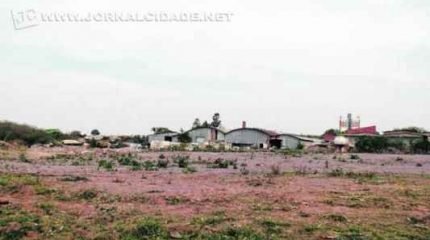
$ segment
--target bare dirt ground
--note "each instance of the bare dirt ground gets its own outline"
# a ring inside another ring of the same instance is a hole
[[[39,239],[430,239],[430,155],[347,154],[287,154],[267,152],[220,153],[200,152],[128,152],[124,150],[90,150],[77,147],[61,148],[36,148],[25,150],[1,150],[0,160],[0,239],[18,239],[22,238]],[[168,162],[168,167],[157,167],[157,162],[161,159]],[[180,166],[181,156],[188,163],[188,167]]]

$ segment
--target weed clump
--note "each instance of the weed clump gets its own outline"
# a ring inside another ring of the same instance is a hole
[[[291,226],[291,224],[289,223],[280,222],[269,219],[264,220],[260,221],[260,224],[263,228],[266,234],[268,240],[269,239],[273,238],[274,235],[281,233],[283,229]]]
[[[245,167],[241,167],[240,170],[241,175],[249,175],[250,171]]]
[[[336,222],[347,222],[348,220],[345,216],[338,214],[331,214],[325,217],[328,219]]]
[[[76,176],[68,175],[70,176],[65,176],[59,179],[60,181],[71,182],[86,181],[88,181],[88,178],[80,176]]]
[[[31,163],[31,162],[24,153],[20,153],[19,156],[19,160],[22,162],[27,163]]]
[[[29,232],[35,232],[42,233],[41,221],[37,215],[32,214],[17,207],[2,207],[0,210],[0,239],[9,240],[23,239]]]
[[[191,166],[187,166],[187,167],[183,169],[183,173],[187,174],[192,173],[198,172],[197,171],[197,169],[195,167]]]
[[[169,163],[169,160],[168,160],[164,158],[159,158],[157,161],[157,167],[160,168],[167,168]]]
[[[100,160],[98,163],[98,169],[104,169],[108,171],[113,171],[115,165],[113,161],[104,160]]]
[[[272,165],[271,168],[271,174],[275,176],[277,176],[281,174],[281,169],[279,165]]]
[[[201,237],[201,239],[216,240],[235,240],[233,239],[242,240],[260,240],[267,239],[265,236],[258,232],[257,232],[251,228],[247,228],[245,227],[237,228],[231,227],[216,233],[204,234]]]
[[[223,158],[217,158],[212,164],[208,164],[208,168],[215,168],[226,169],[230,166],[233,166],[233,168],[237,167],[237,165],[235,161],[222,159]]]
[[[187,167],[189,164],[189,157],[187,156],[178,156],[174,157],[174,162],[177,163],[179,168],[187,168]]]
[[[84,191],[80,193],[79,193],[77,197],[80,199],[83,199],[88,201],[93,199],[97,197],[98,193],[96,190],[92,189],[89,189]]]
[[[158,169],[154,162],[153,162],[149,160],[148,160],[144,162],[143,166],[146,171],[157,171]]]
[[[145,239],[149,240],[164,239],[168,239],[168,235],[167,231],[161,224],[158,220],[151,218],[148,217],[141,220],[132,228],[124,231],[121,235],[121,239],[134,240]]]

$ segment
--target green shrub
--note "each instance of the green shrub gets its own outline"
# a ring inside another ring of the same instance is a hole
[[[159,158],[157,161],[157,167],[162,168],[167,168],[169,163],[169,162],[168,160],[163,158],[164,159]]]
[[[221,232],[204,235],[203,235],[201,239],[214,240],[260,240],[267,239],[266,237],[261,234],[250,228],[235,228],[231,227],[226,229],[221,231]]]
[[[333,169],[330,173],[329,171],[328,176],[335,177],[340,177],[345,175],[345,174],[342,168],[335,168],[337,169]]]
[[[130,154],[126,155],[124,155],[119,157],[118,159],[118,163],[121,165],[130,166],[132,165],[132,161],[134,160],[133,156]]]
[[[131,166],[131,170],[134,171],[138,171],[142,169],[142,164],[136,160],[132,160],[130,166]]]
[[[71,182],[84,181],[88,181],[88,178],[80,176],[76,176],[68,175],[70,176],[65,176],[59,180],[62,180],[60,181]]]
[[[157,171],[158,169],[156,165],[154,164],[155,163],[149,160],[148,160],[144,162],[143,166],[146,171]]]
[[[22,239],[26,236],[28,232],[42,232],[41,221],[38,216],[22,210],[18,208],[14,207],[2,207],[0,210],[0,239],[5,240],[13,240]],[[14,227],[8,227],[10,226],[16,226]]]
[[[32,126],[5,121],[0,121],[0,140],[5,141],[21,141],[25,144],[29,146],[36,144],[44,144],[49,143],[55,141],[54,137],[50,135],[49,130],[48,132],[44,130],[33,127]]]
[[[250,171],[245,167],[241,167],[240,169],[240,173],[243,175],[249,175]]]
[[[166,230],[160,223],[158,220],[151,218],[144,218],[137,223],[136,226],[129,230],[127,230],[121,234],[121,239],[133,240],[137,240],[144,239],[149,240],[168,239],[168,234]]]
[[[189,157],[187,156],[177,156],[174,158],[174,162],[178,164],[179,168],[186,168],[189,164]]]
[[[365,240],[370,239],[368,236],[364,235],[360,229],[361,228],[354,227],[352,227],[347,230],[340,233],[339,234],[336,238],[336,240]]]
[[[187,167],[183,169],[183,173],[189,174],[187,173],[193,173],[197,172],[197,169],[196,168],[191,166],[187,166]]]
[[[193,224],[196,224],[202,227],[205,226],[212,226],[217,225],[229,220],[230,219],[226,217],[224,212],[220,211],[218,212],[216,212],[212,215],[205,217],[198,217],[193,219]]]
[[[416,153],[429,153],[430,151],[430,142],[428,140],[422,139],[417,141],[416,141],[412,143],[412,148],[415,154]]]
[[[336,222],[347,222],[348,220],[344,215],[336,214],[331,214],[325,217],[328,219]]]
[[[380,136],[371,137],[367,136],[364,136],[359,138],[355,145],[356,148],[358,152],[362,152],[379,153],[386,151],[388,148],[390,146],[386,137]]]
[[[168,205],[176,205],[184,203],[189,201],[188,199],[181,197],[173,196],[169,196],[171,197],[165,197],[165,200]]]
[[[267,235],[272,235],[281,233],[283,229],[291,226],[291,224],[282,222],[278,222],[270,219],[267,219],[262,221],[261,220],[260,224],[264,229]]]
[[[26,163],[30,163],[31,162],[24,153],[20,153],[19,158],[20,161]]]
[[[104,160],[100,160],[98,163],[98,167],[99,169],[102,168],[106,170],[111,171],[113,170],[115,165],[113,161]]]
[[[178,135],[178,141],[181,143],[191,143],[192,139],[191,138],[187,132],[183,133],[182,133]]]
[[[96,190],[92,189],[87,189],[89,190],[86,190],[78,194],[78,198],[86,200],[91,200],[97,197],[98,193]]]
[[[225,160],[221,158],[217,158],[214,162],[214,163],[208,165],[209,168],[228,168],[230,164],[231,165],[234,163],[228,160]]]

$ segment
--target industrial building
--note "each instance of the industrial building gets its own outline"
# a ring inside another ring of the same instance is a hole
[[[200,143],[198,144],[207,143],[211,143],[223,141],[225,140],[225,135],[224,131],[214,127],[197,127],[185,132],[191,138],[191,142],[194,143]]]
[[[273,144],[278,144],[280,140],[276,139],[279,133],[272,131],[256,128],[247,128],[246,126],[244,127],[232,130],[225,135],[225,141],[233,146],[242,147],[268,148]]]
[[[153,141],[164,141],[171,142],[175,142],[179,141],[177,139],[178,133],[176,132],[169,132],[165,133],[157,133],[146,136],[148,137],[148,142],[150,143]]]
[[[246,122],[242,122],[242,127],[227,132],[220,127],[209,126],[195,127],[183,133],[188,135],[192,144],[204,144],[202,146],[222,144],[225,146],[242,147],[247,147],[261,149],[277,148],[278,149],[297,149],[300,145],[305,147],[320,143],[317,139],[312,139],[292,134],[281,134],[274,131],[258,128],[249,128],[246,126]],[[177,132],[168,132],[164,133],[153,134],[148,136],[148,142],[157,146],[162,143],[165,145],[174,144],[179,142],[178,136],[181,134]]]

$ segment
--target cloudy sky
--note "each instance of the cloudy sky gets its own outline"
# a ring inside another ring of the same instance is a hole
[[[0,118],[34,125],[45,128],[55,127],[67,131],[77,129],[86,132],[97,127],[102,133],[117,134],[125,133],[146,134],[154,126],[166,126],[176,130],[189,128],[196,117],[209,120],[214,112],[220,112],[223,123],[228,129],[239,127],[242,120],[247,120],[249,126],[274,129],[284,132],[318,134],[329,128],[337,127],[339,116],[349,112],[361,116],[363,125],[377,124],[379,130],[416,125],[430,130],[430,1],[426,0],[268,0],[264,1],[248,0],[159,0],[155,1],[57,0],[1,0],[0,8]],[[38,26],[15,31],[11,15],[28,8],[40,12],[71,12],[84,14],[88,12],[227,12],[233,14],[230,22],[150,22],[120,23],[86,22],[42,23]]]

